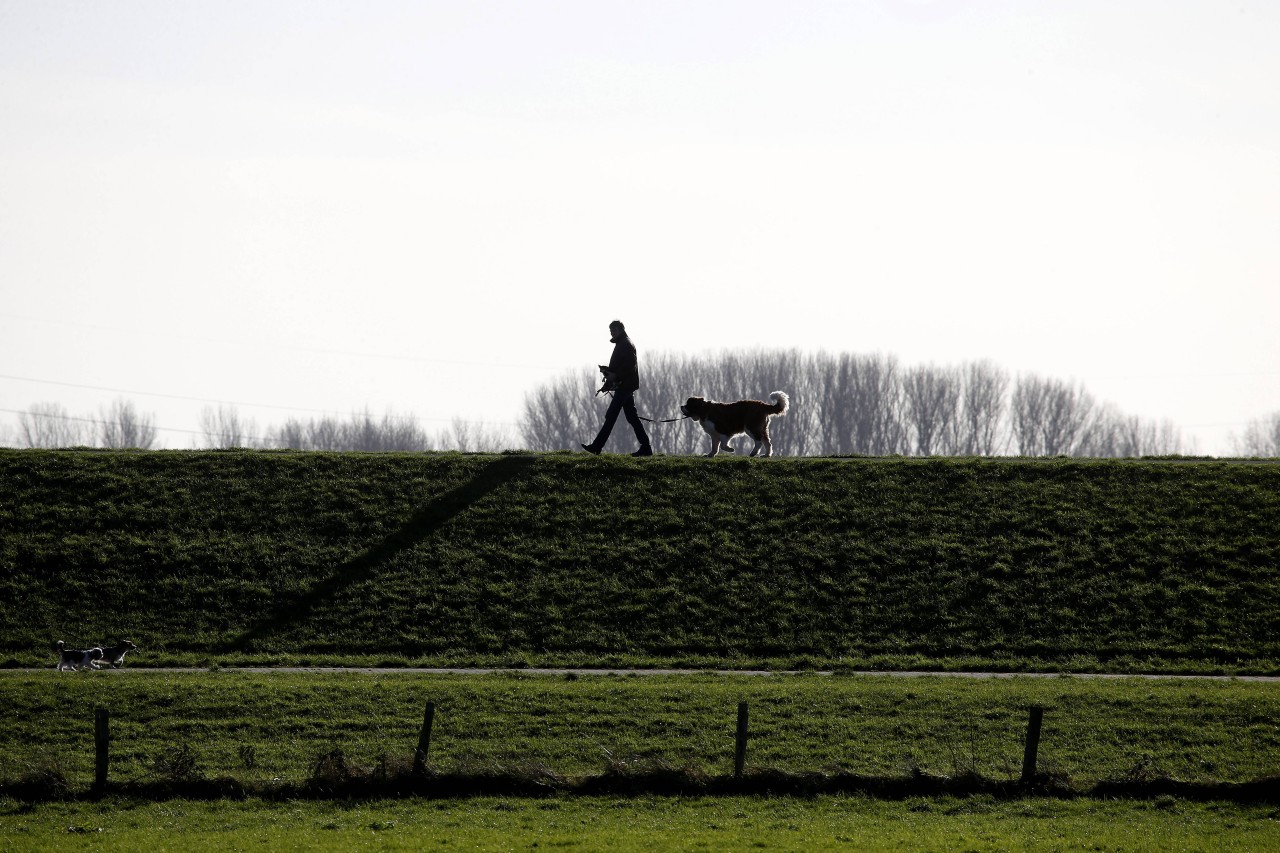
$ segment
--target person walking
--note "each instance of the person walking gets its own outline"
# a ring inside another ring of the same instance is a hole
[[[615,345],[608,367],[613,379],[612,398],[607,410],[603,424],[594,441],[582,445],[583,449],[593,454],[599,454],[607,441],[620,411],[625,414],[627,420],[633,429],[640,446],[632,455],[638,457],[653,456],[649,439],[635,407],[634,394],[640,388],[636,347],[631,341],[622,322],[616,319],[609,326],[611,341]]]

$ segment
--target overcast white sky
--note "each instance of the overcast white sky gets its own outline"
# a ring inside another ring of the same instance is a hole
[[[1173,421],[1205,454],[1229,451],[1228,436],[1280,404],[1280,3],[1077,0],[1070,2],[695,2],[76,2],[0,0],[0,409],[54,400],[83,413],[123,395],[155,415],[165,446],[193,446],[201,407],[229,400],[261,423],[362,409],[417,414],[430,429],[457,417],[514,425],[526,393],[545,380],[608,358],[608,321],[621,317],[644,352],[766,347],[895,354],[905,364],[989,359],[1009,370],[1075,380],[1127,413]],[[677,402],[647,399],[640,409],[669,417]]]

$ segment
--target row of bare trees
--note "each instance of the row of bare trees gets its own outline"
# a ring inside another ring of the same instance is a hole
[[[514,438],[500,428],[455,417],[446,428],[433,432],[424,429],[414,416],[387,413],[377,418],[367,410],[342,418],[328,416],[287,420],[284,424],[260,430],[256,421],[242,415],[236,407],[224,404],[202,410],[196,445],[209,448],[267,448],[340,451],[402,451],[457,450],[465,452],[496,452],[513,446]],[[35,403],[19,414],[14,444],[27,447],[52,448],[87,446],[122,449],[150,449],[156,446],[158,429],[153,413],[140,413],[132,402],[119,400],[91,415],[73,416],[59,403]]]
[[[434,433],[424,429],[414,415],[398,415],[390,411],[379,417],[366,410],[343,418],[328,416],[304,420],[291,418],[281,425],[267,428],[260,436],[256,421],[244,419],[234,406],[206,407],[201,414],[201,432],[207,447],[253,447],[307,450],[384,452],[399,451],[453,450],[465,452],[495,452],[512,447],[513,439],[505,431],[484,423],[454,418],[446,428]]]
[[[793,404],[787,415],[771,422],[775,452],[788,455],[992,455],[1125,457],[1193,452],[1173,424],[1124,414],[1111,405],[1100,403],[1080,384],[1029,374],[1014,376],[987,361],[951,367],[901,365],[894,356],[820,353],[813,355],[791,350],[697,354],[661,353],[645,358],[638,403],[641,413],[655,420],[679,417],[678,405],[689,395],[726,400],[766,397],[773,390],[787,391]],[[413,415],[354,413],[347,417],[291,418],[280,425],[263,428],[228,404],[203,409],[195,444],[212,448],[245,447],[311,450],[492,452],[519,446],[536,451],[574,449],[595,437],[607,400],[592,393],[599,377],[589,368],[567,372],[527,394],[518,436],[492,425],[457,418],[438,432],[424,429]],[[149,449],[158,443],[154,414],[140,412],[132,402],[120,399],[94,413],[74,417],[59,403],[36,403],[17,416],[17,429],[0,438],[0,442],[31,447],[90,446]],[[692,421],[650,424],[648,429],[656,451],[674,454],[703,453],[709,445],[706,436]],[[1280,410],[1249,424],[1241,435],[1232,437],[1235,452],[1241,456],[1280,457]],[[607,450],[629,451],[634,441],[629,428],[620,421]]]
[[[1249,423],[1240,436],[1233,436],[1234,451],[1242,456],[1257,457],[1280,457],[1280,410]]]
[[[1174,425],[1125,415],[1110,405],[1100,403],[1080,384],[1032,375],[1013,376],[989,362],[970,362],[957,367],[903,366],[894,356],[820,353],[814,355],[793,351],[732,351],[698,354],[661,353],[645,358],[637,404],[642,414],[657,421],[678,416],[678,405],[690,395],[725,400],[765,397],[775,389],[789,393],[793,406],[786,416],[770,422],[775,452],[790,455],[994,455],[1119,457],[1174,454],[1190,452]],[[526,395],[522,433],[524,446],[534,450],[575,449],[596,434],[607,401],[590,393],[597,376],[586,368],[567,373]],[[648,427],[656,451],[677,454],[706,452],[706,435],[691,420]],[[620,423],[607,450],[625,451],[635,442],[630,430]]]
[[[109,405],[101,407],[97,412],[73,417],[61,404],[54,402],[34,404],[17,416],[17,438],[20,443],[29,447],[47,447],[97,446],[108,448],[126,448],[149,449],[155,445],[157,437],[154,414],[140,412],[132,402],[120,398]]]

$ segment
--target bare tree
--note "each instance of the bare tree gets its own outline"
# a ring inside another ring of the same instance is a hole
[[[404,451],[417,452],[431,449],[436,445],[428,433],[420,425],[414,415],[396,415],[389,411],[383,417],[383,449],[389,451]]]
[[[1096,415],[1096,405],[1091,395],[1077,384],[1029,375],[1019,378],[1012,397],[1014,438],[1020,455],[1028,456],[1080,455],[1084,448],[1084,443]]]
[[[386,449],[383,432],[367,408],[362,413],[353,414],[348,423],[339,425],[337,434],[339,438],[335,449],[363,451],[380,451]]]
[[[821,452],[840,455],[860,454],[883,455],[908,452],[908,438],[902,414],[903,392],[898,363],[893,356],[841,354],[834,356],[820,352],[812,361],[814,397],[814,418],[827,435]]]
[[[1079,455],[1082,442],[1091,426],[1095,413],[1095,404],[1091,395],[1077,384],[1071,384],[1051,379],[1045,421],[1042,428],[1046,453],[1050,455]]]
[[[90,420],[70,416],[64,406],[55,402],[31,404],[27,410],[18,414],[18,440],[28,447],[37,448],[69,447],[86,444],[90,440],[92,429]]]
[[[1250,422],[1241,436],[1232,435],[1232,442],[1236,453],[1242,456],[1257,457],[1280,457],[1280,410]]]
[[[487,425],[483,422],[454,418],[449,427],[440,437],[440,445],[444,448],[465,452],[493,453],[508,448],[513,443],[504,430]]]
[[[526,395],[521,430],[525,446],[538,451],[575,450],[594,437],[603,413],[596,414],[595,380],[598,375],[594,370],[577,369]]]
[[[153,414],[140,414],[133,402],[119,398],[108,406],[100,409],[99,437],[101,446],[118,449],[150,449],[156,440],[156,431]]]
[[[1011,400],[1011,433],[1017,453],[1024,456],[1044,455],[1041,425],[1045,415],[1047,391],[1045,384],[1033,377],[1020,377],[1014,389]]]
[[[1077,455],[1101,457],[1133,457],[1177,454],[1185,451],[1184,444],[1179,430],[1168,420],[1158,422],[1124,414],[1108,403],[1098,408],[1092,423],[1081,441]]]
[[[953,370],[928,365],[908,369],[903,376],[902,383],[904,408],[903,414],[912,442],[912,451],[917,455],[953,454],[957,451],[958,415],[961,392],[959,374]]]
[[[242,417],[236,407],[228,404],[219,404],[216,408],[208,405],[202,409],[200,416],[200,429],[204,446],[215,448],[254,447],[261,443],[256,422]]]
[[[307,426],[295,418],[290,418],[280,427],[273,430],[268,430],[269,436],[266,442],[268,446],[293,449],[306,449]]]
[[[1007,373],[988,361],[969,363],[962,369],[963,384],[957,446],[958,452],[967,455],[996,455],[1002,452],[1007,443],[1005,426],[1006,400],[1009,377]]]
[[[313,418],[305,422],[292,418],[280,427],[268,430],[267,446],[316,451],[362,451],[373,452],[420,451],[432,449],[435,443],[413,415],[397,415],[389,411],[378,419],[366,410],[354,413],[345,421],[332,416]]]
[[[350,443],[352,431],[346,427],[335,417],[326,416],[319,419],[313,419],[307,423],[306,435],[307,449],[334,451],[357,448]]]

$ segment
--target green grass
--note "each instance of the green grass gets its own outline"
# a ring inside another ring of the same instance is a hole
[[[1140,781],[1168,777],[1194,783],[1241,782],[1280,775],[1280,693],[1273,684],[1232,681],[1098,680],[1076,678],[975,680],[948,678],[684,675],[563,677],[518,675],[458,676],[223,672],[198,673],[123,672],[84,674],[0,672],[0,783],[58,772],[74,792],[86,790],[93,778],[93,709],[104,706],[112,713],[112,782],[152,785],[176,778],[174,748],[188,747],[184,767],[194,779],[230,778],[250,787],[305,783],[321,756],[339,748],[351,767],[372,769],[385,759],[405,767],[411,760],[427,700],[437,705],[430,760],[443,774],[548,773],[562,777],[599,775],[611,766],[688,768],[711,777],[732,774],[737,702],[749,702],[751,727],[747,766],[796,773],[819,770],[900,779],[918,771],[942,777],[974,774],[999,781],[1019,777],[1028,706],[1042,705],[1045,715],[1039,765],[1081,792],[1105,780]]]
[[[53,666],[52,642],[87,645],[129,636],[142,647],[132,665],[169,663],[614,664],[709,666],[955,668],[1280,672],[1280,466],[1173,461],[595,458],[582,455],[337,454],[266,452],[3,451],[0,464],[0,664]]]
[[[146,804],[116,798],[99,803],[56,803],[29,808],[0,800],[0,848],[27,851],[66,850],[132,851],[141,850],[382,850],[467,849],[485,851],[540,849],[639,851],[755,850],[964,850],[1251,851],[1280,849],[1280,815],[1274,807],[1245,807],[1166,800],[1150,803],[1079,801],[998,801],[976,798],[890,802],[854,797],[826,797],[811,801],[770,798],[558,798],[546,800],[483,798],[471,800],[325,803],[303,802],[206,803],[182,801]]]

